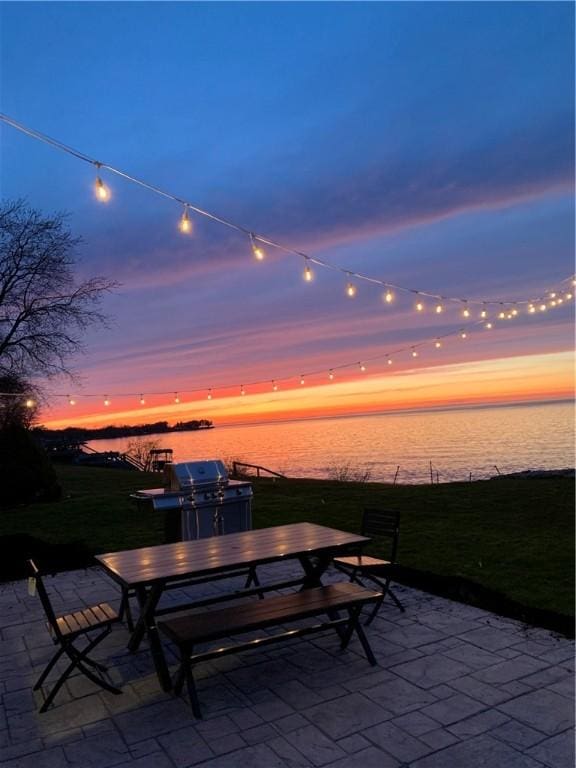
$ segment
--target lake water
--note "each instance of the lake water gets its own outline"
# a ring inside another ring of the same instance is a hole
[[[213,430],[173,433],[141,438],[157,442],[159,447],[173,448],[175,461],[219,458],[256,464],[293,477],[359,479],[368,474],[370,480],[392,482],[399,465],[397,483],[430,483],[430,462],[442,481],[477,479],[497,474],[495,466],[502,474],[530,469],[556,469],[574,466],[574,407],[572,403],[554,403],[379,414],[237,426],[216,426]],[[125,451],[130,438],[93,441],[90,445],[97,450]]]

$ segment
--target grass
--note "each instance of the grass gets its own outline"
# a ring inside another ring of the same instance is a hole
[[[470,581],[530,609],[574,616],[574,481],[567,478],[531,479],[500,479],[486,482],[441,484],[432,486],[394,486],[381,484],[309,480],[275,480],[262,478],[254,481],[253,524],[257,528],[304,520],[357,532],[363,505],[381,505],[402,510],[399,562],[405,567],[436,577]],[[62,502],[27,506],[0,513],[0,556],[3,536],[27,534],[48,544],[78,546],[91,554],[163,543],[163,515],[139,513],[128,495],[137,489],[157,486],[160,476],[119,470],[59,466],[58,473],[66,495]],[[420,577],[421,586],[426,586],[426,575]]]

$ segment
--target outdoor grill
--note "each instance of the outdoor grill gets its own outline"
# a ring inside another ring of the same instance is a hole
[[[222,460],[206,460],[167,464],[164,470],[165,487],[138,491],[133,496],[140,505],[151,507],[156,511],[165,512],[165,532],[168,540],[190,540],[215,536],[251,529],[251,513],[252,487],[249,481],[230,480]]]

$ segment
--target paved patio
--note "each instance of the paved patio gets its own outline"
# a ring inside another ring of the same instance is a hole
[[[39,716],[31,686],[52,653],[38,598],[28,598],[26,582],[0,585],[0,767],[38,768],[131,766],[135,768],[184,768],[188,766],[266,768],[325,766],[336,768],[572,768],[574,764],[573,729],[574,643],[564,638],[470,607],[400,586],[396,590],[407,608],[405,615],[386,604],[368,632],[380,666],[370,668],[356,640],[343,654],[332,634],[286,643],[205,664],[198,669],[205,721],[194,721],[187,701],[172,698],[159,689],[146,647],[133,657],[125,649],[127,631],[119,626],[102,645],[100,655],[113,667],[112,678],[123,685],[122,697],[101,692],[79,675],[70,679],[49,712]],[[96,569],[67,573],[46,581],[58,611],[65,612],[105,600],[118,605],[118,592],[110,580]],[[167,598],[176,601],[192,597],[190,589],[171,592]],[[224,589],[222,582],[203,591]]]

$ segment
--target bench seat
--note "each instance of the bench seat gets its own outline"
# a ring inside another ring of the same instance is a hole
[[[358,618],[363,605],[381,599],[381,593],[353,583],[339,583],[331,585],[306,589],[298,592],[270,597],[263,600],[241,603],[222,609],[189,614],[158,622],[158,627],[179,649],[181,662],[174,683],[174,692],[179,695],[186,680],[194,715],[202,717],[192,671],[193,664],[216,657],[320,631],[331,629],[338,631],[343,649],[347,646],[355,631],[370,663],[375,666],[376,662]],[[194,654],[194,646],[249,632],[255,632],[275,626],[287,625],[296,621],[325,615],[329,616],[319,624],[291,629],[272,635],[263,634],[254,639]],[[348,616],[341,618],[338,611],[345,611]]]

